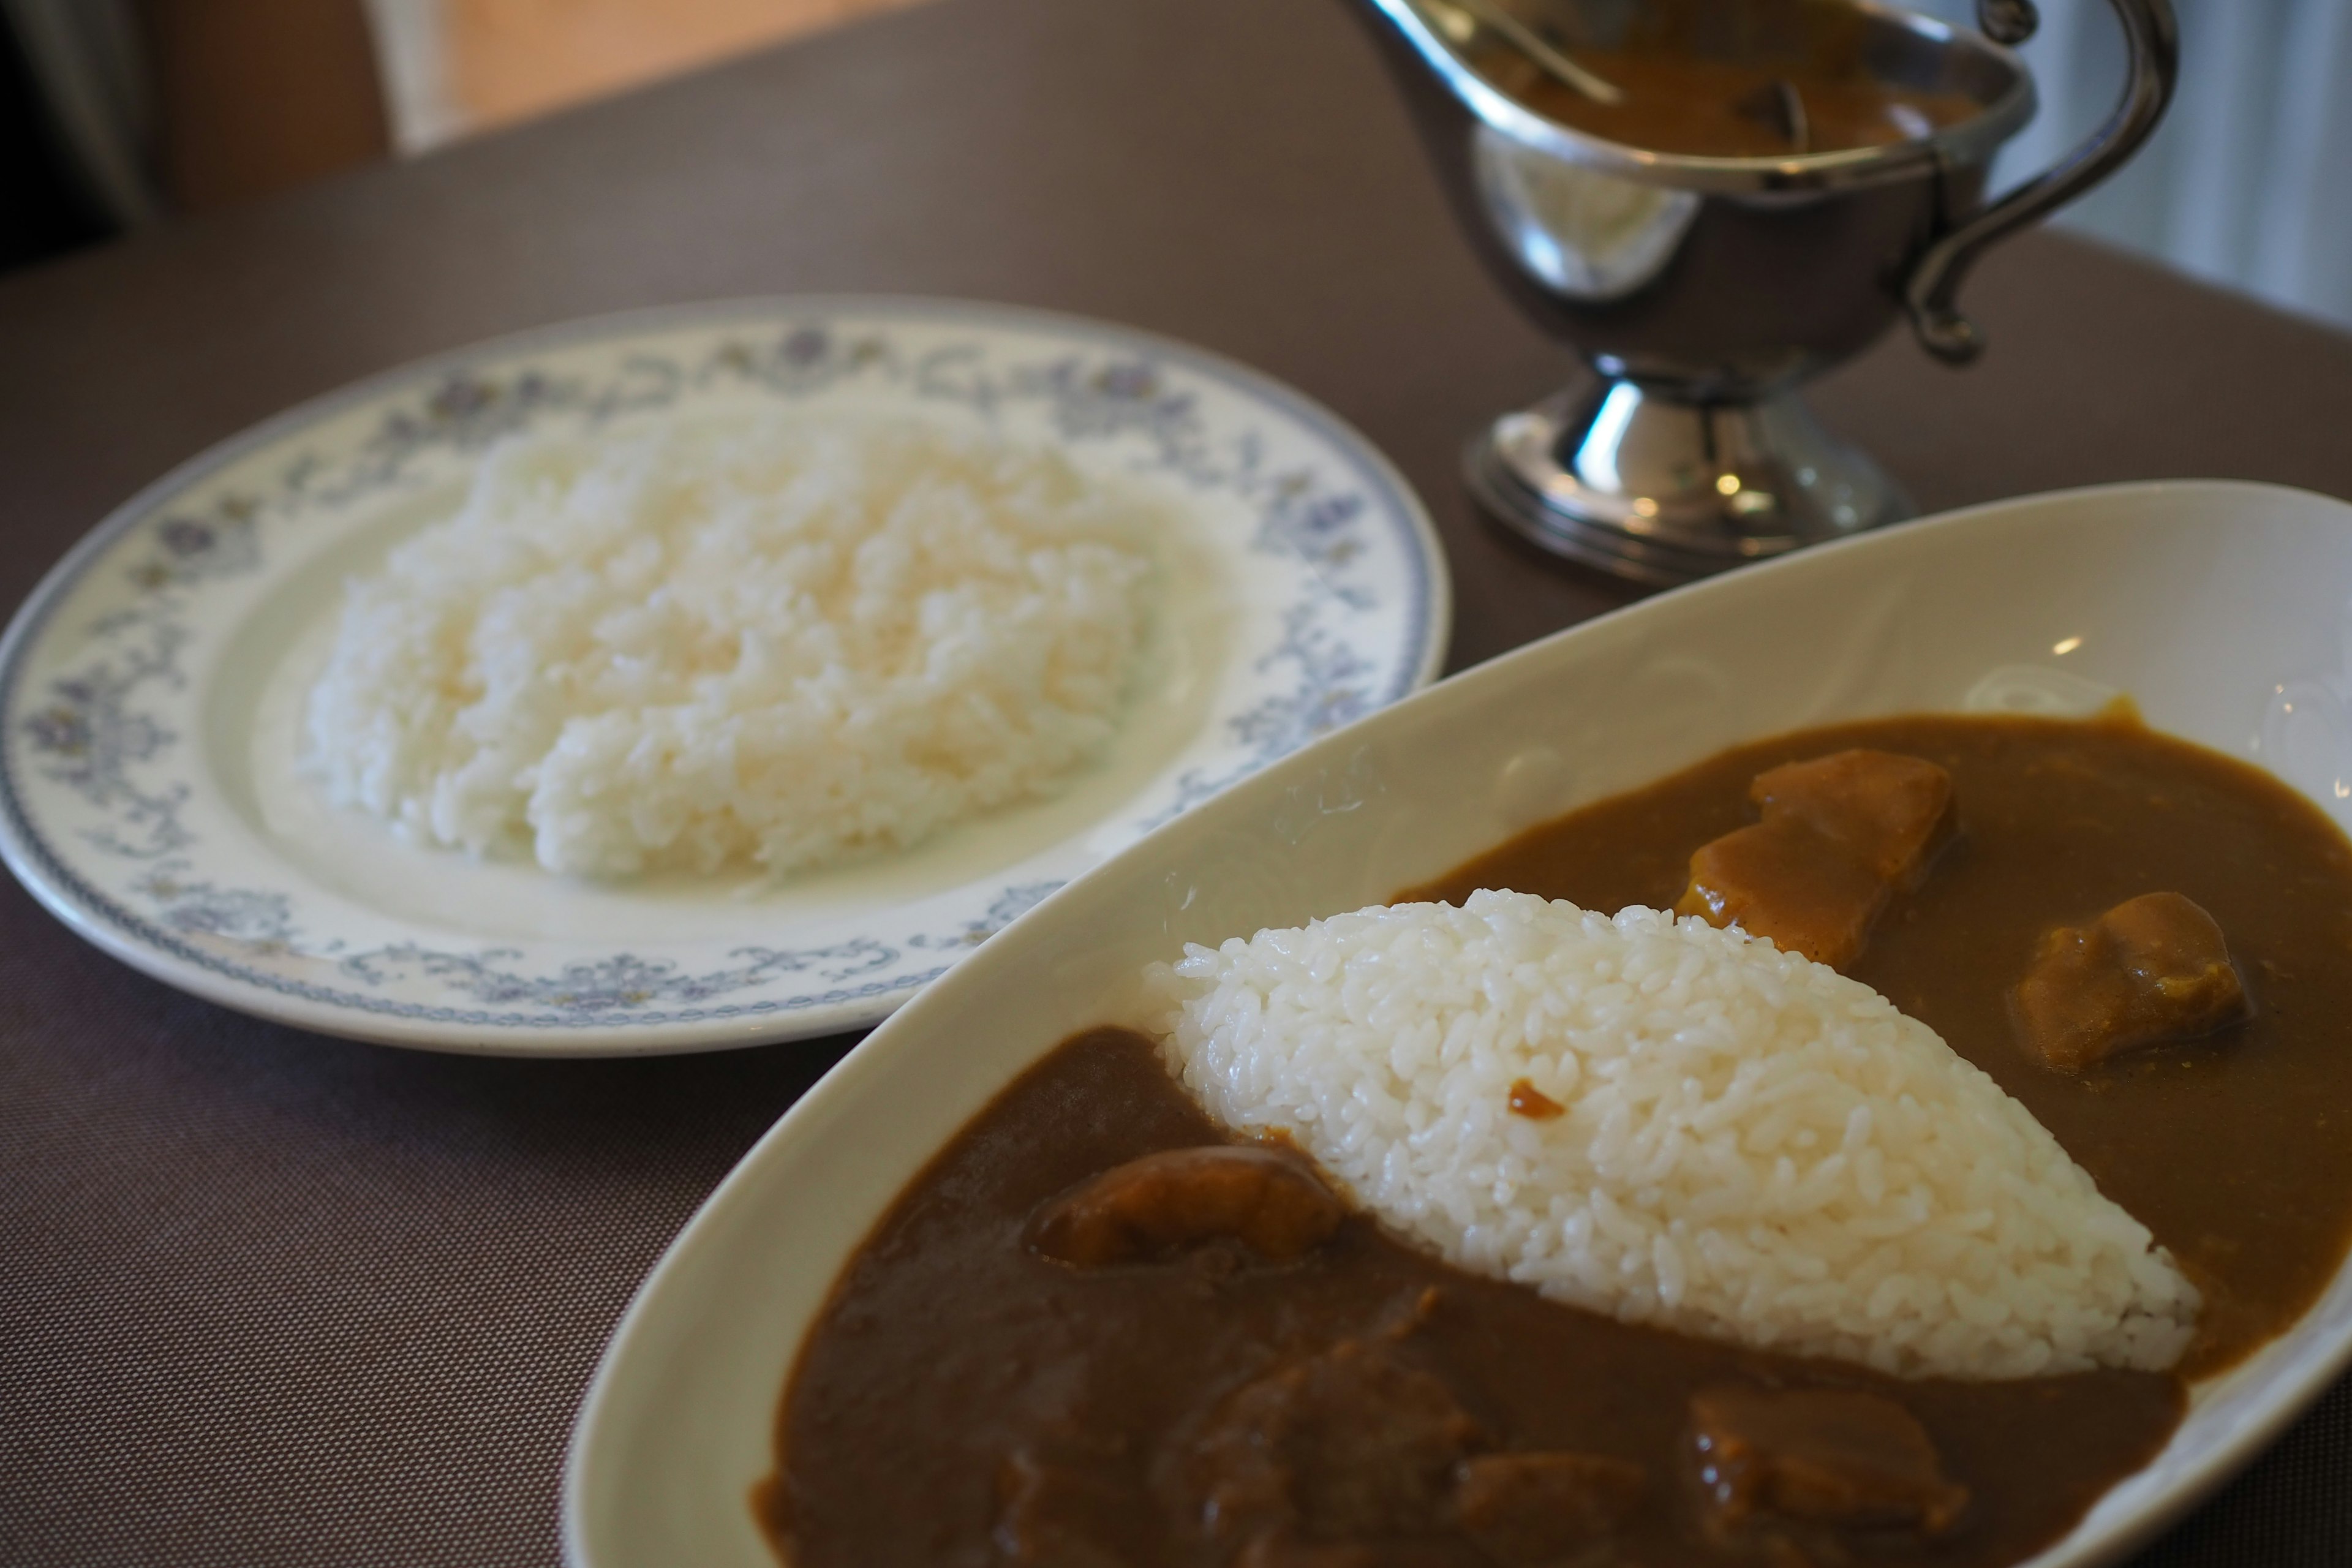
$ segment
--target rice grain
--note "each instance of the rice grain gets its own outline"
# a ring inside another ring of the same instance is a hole
[[[1286,1131],[1387,1225],[1454,1263],[1612,1316],[1774,1350],[1848,1359],[1900,1375],[2001,1379],[2108,1366],[2169,1367],[2189,1342],[2200,1298],[2170,1258],[1995,1081],[1867,986],[1741,932],[1635,907],[1612,918],[1523,894],[1486,890],[1450,905],[1379,907],[1203,949],[1149,977],[1170,1005],[1160,1025],[1169,1065],[1213,1115],[1237,1129]],[[1517,1080],[1561,1109],[1556,1117],[1513,1113]]]

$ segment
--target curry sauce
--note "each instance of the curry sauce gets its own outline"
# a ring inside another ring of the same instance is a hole
[[[1620,145],[1659,153],[1707,157],[1772,157],[1854,150],[1921,139],[1984,112],[1987,105],[1948,86],[1900,81],[1885,76],[1872,43],[1881,24],[1855,6],[1763,0],[1646,0],[1598,36],[1579,37],[1575,26],[1548,40],[1621,92],[1621,101],[1604,104],[1555,79],[1517,49],[1499,41],[1476,52],[1480,74],[1545,117]]]
[[[1143,1037],[1106,1028],[1067,1041],[1002,1094],[916,1179],[855,1257],[805,1343],[779,1419],[780,1468],[754,1500],[761,1521],[792,1568],[1033,1565],[1036,1568],[1475,1568],[1513,1561],[1409,1511],[1422,1460],[1568,1452],[1626,1466],[1641,1481],[1601,1563],[1771,1565],[1894,1560],[1975,1568],[2012,1563],[2063,1532],[2105,1489],[2150,1458],[2180,1417],[2180,1384],[2165,1375],[2111,1371],[1998,1384],[1893,1379],[1855,1366],[1763,1353],[1617,1322],[1430,1259],[1353,1214],[1323,1247],[1276,1268],[1213,1248],[1126,1268],[1072,1269],[1027,1246],[1035,1215],[1100,1173],[1152,1153],[1231,1142],[1178,1088]],[[1903,1535],[1764,1529],[1717,1544],[1697,1498],[1688,1422],[1695,1397],[1725,1387],[1874,1393],[1913,1415],[1969,1500],[1954,1530],[1926,1550]],[[1297,1549],[1243,1555],[1202,1505],[1259,1483],[1252,1448],[1285,1447],[1307,1526]],[[1233,1406],[1287,1383],[1319,1384],[1320,1401],[1276,1443],[1235,1441]],[[1357,1537],[1367,1525],[1403,1535],[1341,1556],[1309,1551],[1316,1534]]]
[[[1143,1037],[1105,1028],[1067,1040],[994,1100],[910,1184],[850,1261],[805,1341],[777,1418],[778,1468],[753,1500],[761,1524],[794,1568],[871,1563],[1393,1568],[1558,1563],[1828,1568],[1869,1561],[1993,1568],[2031,1556],[2163,1446],[2185,1408],[2185,1380],[2227,1365],[2292,1322],[2334,1275],[2352,1225],[2352,845],[2310,804],[2259,771],[2126,722],[1917,717],[1801,732],[1746,747],[1539,827],[1402,900],[1507,887],[1601,909],[1675,904],[1701,847],[1759,821],[1752,781],[1773,768],[1861,747],[1925,761],[1948,772],[1958,822],[1916,882],[1904,874],[1848,971],[1937,1030],[2032,1110],[2109,1195],[2150,1226],[2205,1292],[2199,1338],[2179,1374],[2109,1371],[2004,1382],[1895,1379],[1848,1363],[1778,1355],[1617,1322],[1437,1262],[1329,1196],[1291,1151],[1232,1139],[1182,1093]],[[2052,937],[2158,891],[2209,910],[2242,970],[2252,1011],[2198,1040],[2146,1046],[2067,1073],[2026,1048],[2011,999]]]
[[[1539,826],[1404,898],[1454,900],[1480,887],[1505,887],[1611,911],[1631,903],[1669,908],[1684,889],[1693,850],[1758,818],[1748,794],[1754,776],[1781,763],[1860,746],[1922,758],[1951,773],[1960,832],[1920,888],[1897,897],[1849,973],[1929,1026],[2025,1105],[2110,1196],[2170,1248],[2206,1298],[2189,1374],[2222,1370],[2301,1316],[2333,1277],[2352,1238],[2352,843],[2309,802],[2263,771],[2129,722],[1921,716],[1805,731],[1733,750],[1685,772]],[[2084,924],[2116,904],[2158,890],[2186,895],[2217,921],[2242,966],[2252,1016],[2206,1040],[2147,1047],[2078,1077],[2052,1071],[2021,1047],[2011,999],[2050,931]]]
[[[1530,64],[1499,54],[1485,68],[1507,91],[1547,118],[1617,144],[1654,152],[1717,158],[1768,157],[1869,148],[1920,139],[1980,113],[1984,106],[1961,94],[1906,89],[1873,79],[1857,68],[1840,71],[1812,66],[1696,58],[1662,51],[1577,51],[1576,60],[1625,92],[1623,102],[1604,105],[1543,74]]]

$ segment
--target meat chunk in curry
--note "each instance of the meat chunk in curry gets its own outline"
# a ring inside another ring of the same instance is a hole
[[[1642,1466],[1613,1457],[1567,1450],[1481,1455],[1464,1461],[1457,1472],[1454,1500],[1461,1531],[1489,1556],[1504,1564],[1538,1564],[1566,1560],[1606,1539],[1640,1507],[1647,1479]]]
[[[1347,1213],[1341,1202],[1300,1160],[1271,1149],[1222,1145],[1169,1151],[1129,1162],[1091,1179],[1045,1209],[1035,1226],[1032,1244],[1041,1255],[1078,1268],[1148,1260],[1221,1239],[1237,1244],[1267,1261],[1286,1262],[1313,1249],[1335,1233]]]
[[[2080,1073],[2121,1053],[2164,1041],[2199,1037],[2245,1019],[2250,1001],[2219,925],[2206,910],[2180,893],[2149,893],[2116,905],[2085,927],[2061,927],[2046,934],[2032,966],[2013,994],[2013,1012],[2023,1045],[2033,1058],[2059,1072]]]
[[[1820,963],[1843,970],[1861,956],[1874,925],[1895,892],[1916,888],[1957,831],[1957,807],[1948,772],[1922,759],[1859,748],[1773,768],[1754,777],[1749,794],[1761,808],[1761,821],[1705,844],[1691,858],[1689,882],[1675,912],[1699,915],[1717,926],[1734,925]]]
[[[1815,1525],[1906,1530],[1932,1538],[1956,1524],[1968,1502],[1969,1490],[1947,1479],[1930,1436],[1912,1415],[1890,1398],[1856,1391],[1813,1388],[1771,1389],[1728,1384],[1701,1390],[1690,1401],[1692,1443],[1713,1529],[1731,1532],[1766,1517]]]
[[[1858,748],[1775,767],[1757,775],[1749,790],[1767,823],[1801,824],[1837,845],[1882,880],[1900,888],[1916,887],[1958,826],[1954,788],[1948,770],[1920,758]]]
[[[1492,1437],[1443,1382],[1381,1339],[1349,1339],[1316,1354],[1282,1364],[1235,1390],[1211,1415],[1183,1463],[1191,1495],[1210,1535],[1230,1548],[1253,1548],[1277,1563],[1291,1543],[1367,1542],[1441,1537],[1450,1532],[1450,1500],[1457,1465],[1492,1444]]]

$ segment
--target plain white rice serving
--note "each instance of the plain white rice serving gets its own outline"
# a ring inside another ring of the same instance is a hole
[[[1202,949],[1150,977],[1172,1008],[1161,1022],[1170,1064],[1213,1114],[1237,1129],[1285,1129],[1382,1221],[1455,1263],[1615,1317],[1776,1350],[1850,1359],[1897,1374],[1993,1379],[2109,1366],[2166,1368],[2187,1346],[2198,1295],[2144,1226],[2107,1199],[2026,1110],[1927,1029],[1863,984],[1747,935],[1635,907],[1611,918],[1528,895],[1482,890],[1460,909],[1428,903],[1374,909]],[[1562,1109],[1541,1120],[1509,1109],[1518,1079]]]
[[[1146,639],[1155,574],[1150,509],[1082,475],[1055,454],[909,426],[748,416],[727,423],[666,423],[617,437],[512,439],[487,454],[459,512],[398,546],[377,574],[350,584],[331,658],[307,708],[310,761],[332,801],[389,819],[415,839],[482,853],[520,840],[548,870],[597,876],[751,862],[781,874],[878,847],[905,847],[985,809],[1052,792],[1108,746]]]

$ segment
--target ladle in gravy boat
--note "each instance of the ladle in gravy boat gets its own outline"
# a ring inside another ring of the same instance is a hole
[[[1474,35],[1481,26],[1500,33],[1516,49],[1545,72],[1580,94],[1605,105],[1615,106],[1624,102],[1623,89],[1595,76],[1522,22],[1496,0],[1414,0],[1423,14],[1433,14],[1440,28]]]
[[[1990,246],[2084,192],[2126,161],[2161,118],[2177,76],[2177,26],[2168,0],[2110,0],[2126,34],[2130,73],[2120,103],[2095,134],[2056,166],[1988,204],[1986,176],[1996,150],[2031,119],[2037,102],[2028,69],[2008,47],[2033,31],[2033,8],[2021,0],[1979,0],[1984,37],[1866,0],[1491,0],[1490,5],[1366,0],[1364,12],[1406,92],[1459,218],[1507,291],[1548,331],[1576,347],[1597,378],[1497,420],[1470,448],[1470,485],[1497,519],[1555,553],[1643,584],[1677,583],[1911,515],[1910,501],[1873,459],[1826,433],[1796,394],[1799,384],[1861,351],[1906,313],[1927,351],[1951,365],[1975,359],[1984,337],[1955,305],[1965,272]],[[1744,68],[1786,100],[1790,73],[1885,95],[1893,118],[1884,137],[1843,136],[1817,101],[1769,118],[1804,126],[1785,150],[1729,156],[1674,151],[1674,116],[1706,103],[1706,82]],[[1621,105],[1569,94],[1516,40],[1523,30],[1619,89]],[[1652,68],[1695,67],[1691,81],[1623,75],[1645,55]],[[1508,5],[1510,30],[1480,17]]]

